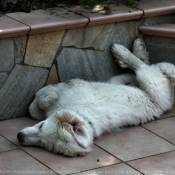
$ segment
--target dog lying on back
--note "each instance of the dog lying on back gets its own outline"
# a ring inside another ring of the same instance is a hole
[[[145,45],[141,39],[137,39],[134,43],[133,50],[133,54],[122,45],[114,44],[112,47],[112,53],[122,68],[128,67],[135,71],[135,75],[122,75],[111,78],[108,82],[104,83],[96,82],[89,82],[78,79],[74,79],[64,83],[60,83],[56,85],[50,85],[43,88],[37,92],[34,100],[29,108],[29,112],[34,119],[41,120],[45,120],[33,126],[24,129],[17,135],[19,142],[23,145],[35,145],[43,147],[52,152],[57,153],[61,153],[67,156],[72,156],[83,155],[90,152],[94,137],[99,137],[102,133],[116,130],[124,126],[143,124],[161,116],[166,111],[170,109],[174,104],[173,87],[173,82],[175,79],[175,66],[169,63],[161,63],[149,66],[147,53],[145,49]],[[131,82],[137,82],[140,88],[124,85]]]

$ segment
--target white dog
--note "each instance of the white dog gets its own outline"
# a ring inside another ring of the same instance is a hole
[[[111,78],[107,83],[93,82],[89,82],[78,79],[74,79],[64,83],[60,83],[56,85],[50,85],[43,88],[37,92],[34,100],[30,106],[29,111],[32,117],[39,120],[47,119],[31,127],[23,129],[17,136],[19,141],[22,145],[35,145],[43,147],[52,152],[57,153],[61,153],[67,156],[72,156],[83,155],[90,151],[94,137],[99,137],[102,133],[112,131],[128,125],[136,125],[150,121],[161,116],[163,112],[169,110],[174,104],[173,88],[172,84],[175,79],[175,66],[169,63],[161,63],[149,66],[144,43],[141,39],[137,39],[134,44],[133,49],[133,54],[122,45],[114,44],[112,48],[113,55],[121,66],[122,67],[128,67],[135,71],[136,76],[132,75],[122,75]],[[136,80],[140,87],[126,86],[125,84],[129,83]]]

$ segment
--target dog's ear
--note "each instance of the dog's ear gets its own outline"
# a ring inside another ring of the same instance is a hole
[[[54,105],[57,100],[57,96],[56,93],[52,92],[51,94],[47,95],[44,94],[39,97],[38,102],[38,107],[42,110],[47,110],[49,107]]]
[[[91,140],[88,130],[84,127],[82,122],[77,118],[74,116],[73,116],[68,112],[64,112],[61,118],[60,119],[61,125],[68,131],[72,134],[79,146],[80,146],[85,149],[91,144]]]

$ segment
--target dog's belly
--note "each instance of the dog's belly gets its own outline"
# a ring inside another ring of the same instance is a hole
[[[55,106],[49,110],[48,115],[49,117],[53,113],[62,109],[75,112],[84,118],[89,122],[92,123],[96,131],[95,137],[98,137],[102,132],[108,131],[128,125],[137,125],[140,123],[144,123],[148,121],[153,120],[155,116],[159,117],[162,113],[161,109],[156,107],[149,99],[145,92],[137,88],[121,85],[113,85],[104,83],[96,84],[88,84],[84,83],[86,84],[82,86],[73,86],[65,89],[65,93],[60,94],[59,100]]]

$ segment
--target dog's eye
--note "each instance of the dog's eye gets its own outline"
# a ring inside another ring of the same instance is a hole
[[[43,126],[44,124],[44,123],[43,121],[39,127],[40,130]]]

